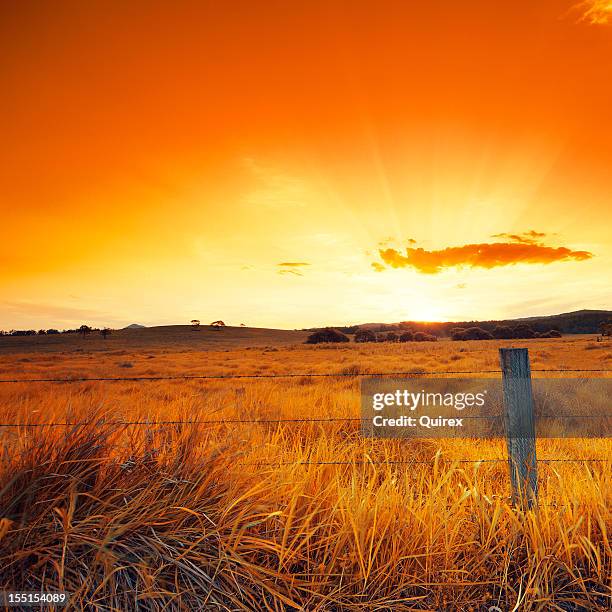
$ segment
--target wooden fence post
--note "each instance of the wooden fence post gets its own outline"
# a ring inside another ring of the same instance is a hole
[[[513,502],[523,507],[532,508],[537,502],[538,489],[534,403],[532,389],[528,348],[499,348],[499,354],[502,373],[508,455]]]

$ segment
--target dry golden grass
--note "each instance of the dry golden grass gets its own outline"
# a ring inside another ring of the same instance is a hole
[[[541,464],[539,511],[524,512],[510,506],[507,465],[485,461],[506,457],[503,441],[426,440],[415,442],[362,439],[356,422],[235,424],[244,419],[359,417],[359,383],[355,378],[288,378],[56,384],[52,383],[0,385],[0,421],[35,423],[89,421],[85,426],[4,429],[0,481],[0,589],[62,589],[72,592],[75,609],[139,609],[478,610],[497,603],[504,610],[604,610],[609,606],[612,553],[609,538],[611,477],[609,440],[540,440],[538,456],[559,458],[600,457],[608,462]],[[138,348],[92,345],[85,341],[62,352],[8,352],[0,357],[0,377],[52,377],[304,373],[363,374],[390,371],[497,370],[497,347],[511,342],[482,342],[328,347],[278,344],[205,350],[169,345]],[[528,341],[533,368],[609,368],[612,346],[576,336],[560,340]],[[215,424],[155,426],[157,420],[217,420]],[[147,426],[112,425],[117,420],[149,421]]]

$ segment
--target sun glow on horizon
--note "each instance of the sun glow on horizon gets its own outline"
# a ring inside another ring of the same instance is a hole
[[[393,0],[375,6],[363,0],[347,5],[330,0],[280,12],[244,3],[240,15],[224,6],[207,3],[176,7],[157,3],[146,11],[91,1],[77,14],[43,0],[35,11],[26,4],[0,8],[4,63],[0,69],[0,106],[5,144],[0,161],[4,234],[0,246],[0,329],[95,325],[149,324],[221,319],[254,326],[300,328],[340,321],[462,320],[547,314],[589,307],[609,307],[612,296],[606,281],[612,262],[609,168],[612,163],[612,82],[600,70],[612,57],[612,35],[603,25],[610,12],[610,2],[587,2],[584,21],[564,17],[572,3],[514,3],[501,12],[489,2],[446,6],[444,11]]]

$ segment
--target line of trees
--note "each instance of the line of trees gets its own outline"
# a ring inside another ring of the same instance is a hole
[[[559,338],[563,335],[558,329],[553,328],[542,331],[536,331],[529,324],[522,323],[514,326],[508,326],[502,325],[493,327],[490,331],[479,326],[457,327],[450,329],[450,338],[457,341],[472,340],[517,339],[548,338]],[[364,329],[356,328],[354,335],[354,343],[396,342],[434,342],[438,340],[437,335],[418,330],[408,329],[398,332],[392,331],[378,332],[371,329]],[[333,343],[341,343],[350,342],[350,336],[337,328],[324,328],[311,333],[306,340],[306,344]]]
[[[400,342],[430,342],[437,341],[437,336],[419,331],[415,332],[408,330],[400,334],[394,332],[378,333],[368,329],[357,329],[354,335],[354,343]],[[349,336],[338,329],[332,328],[325,328],[314,332],[309,335],[306,341],[307,344],[332,343],[343,343],[350,342]]]
[[[97,328],[86,325],[83,325],[78,328],[59,330],[54,328],[34,330],[0,330],[0,336],[15,336],[19,337],[26,336],[54,335],[67,334],[79,334],[83,336],[88,335],[97,331],[104,339],[113,332],[109,327],[101,328]]]
[[[561,332],[558,329],[552,328],[545,331],[537,331],[527,324],[520,324],[512,327],[503,325],[495,327],[490,331],[477,326],[473,326],[465,328],[460,327],[456,327],[450,330],[450,336],[452,340],[460,341],[469,340],[517,339],[550,338],[558,338],[562,336]]]
[[[219,330],[220,330],[227,325],[221,320],[217,320],[210,323],[210,326]],[[190,323],[193,330],[200,330],[201,321],[197,319],[191,319]],[[241,324],[242,327],[245,327],[245,324]]]
[[[407,330],[418,331],[439,337],[451,337],[451,331],[455,328],[467,329],[477,327],[493,334],[496,327],[508,327],[513,328],[523,325],[527,325],[536,333],[543,334],[555,329],[563,334],[591,334],[600,333],[600,325],[610,322],[610,311],[591,311],[587,310],[571,313],[521,320],[460,321],[454,322],[429,322],[407,321],[391,324],[368,325],[368,329],[376,333],[383,333],[394,332],[399,334]],[[335,328],[346,334],[356,334],[362,327],[353,325]]]

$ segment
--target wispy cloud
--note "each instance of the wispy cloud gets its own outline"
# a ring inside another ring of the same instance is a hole
[[[526,232],[518,234],[503,233],[495,234],[490,237],[495,238],[499,238],[507,240],[514,242],[525,244],[541,244],[543,238],[545,238],[547,234],[543,232],[538,232],[534,230],[531,230]]]
[[[593,253],[585,251],[577,251],[564,247],[555,247],[543,245],[540,241],[546,234],[532,230],[521,234],[497,234],[496,237],[503,237],[510,242],[478,243],[428,251],[422,248],[407,247],[403,253],[391,248],[378,250],[382,262],[372,262],[372,267],[381,273],[386,267],[395,268],[409,267],[425,274],[436,274],[446,269],[466,267],[491,269],[492,268],[517,264],[547,264],[564,261],[581,261],[593,258]]]
[[[306,266],[311,265],[307,262],[282,262],[277,264],[280,269],[278,270],[278,274],[284,275],[305,276],[299,269]]]
[[[283,275],[285,275],[304,276],[304,274],[294,269],[280,269],[282,270],[278,270],[278,274]]]
[[[580,12],[581,16],[580,20],[588,23],[592,25],[606,25],[612,23],[612,0],[586,0],[575,5],[573,8]]]

